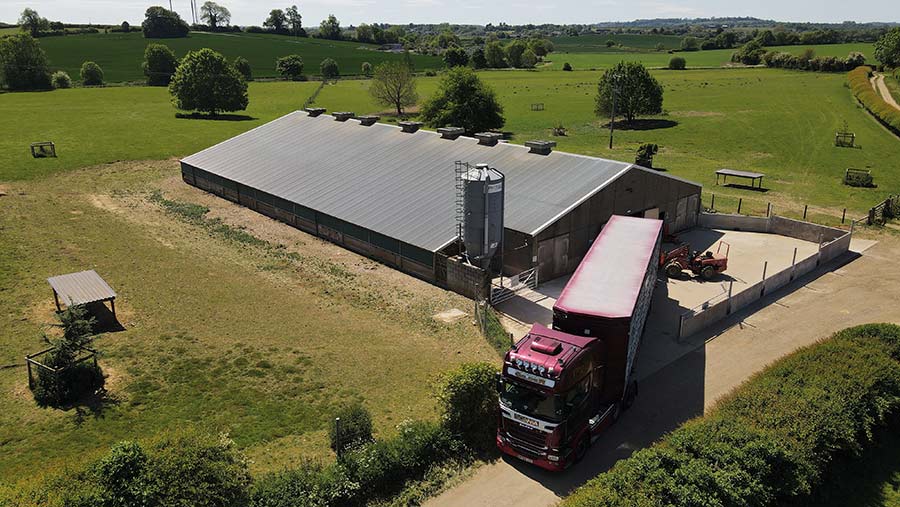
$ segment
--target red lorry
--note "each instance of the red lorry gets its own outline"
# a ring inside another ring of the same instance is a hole
[[[662,224],[659,220],[614,216],[606,224],[568,283],[553,308],[553,329],[537,324],[507,352],[499,381],[500,398],[497,445],[504,453],[552,471],[563,470],[583,457],[589,446],[632,402],[637,393],[637,383],[632,372],[649,310],[659,264]]]

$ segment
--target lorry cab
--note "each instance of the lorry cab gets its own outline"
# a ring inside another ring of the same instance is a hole
[[[535,324],[529,333],[516,344],[506,355],[499,385],[500,409],[497,444],[506,453],[550,470],[562,470],[581,457],[589,445],[593,429],[597,428],[603,418],[600,412],[604,378],[605,350],[603,342],[596,337],[582,337],[571,335]]]

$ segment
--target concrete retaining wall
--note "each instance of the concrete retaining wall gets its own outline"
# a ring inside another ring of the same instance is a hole
[[[843,230],[777,216],[774,216],[769,219],[770,223],[769,232],[816,243],[828,243],[846,234]]]
[[[737,215],[713,213],[701,213],[699,221],[700,226],[712,229],[718,229],[735,230],[751,232],[769,232],[769,218],[763,217],[756,217],[741,215]]]
[[[748,306],[759,299],[763,286],[762,282],[760,282],[732,296],[731,301],[730,313],[733,313],[742,309]]]
[[[844,235],[821,247],[820,255],[821,257],[820,262],[827,262],[843,254],[849,250],[850,243],[852,239],[852,234],[846,231]]]
[[[682,317],[679,333],[679,337],[684,337],[689,336],[703,329],[724,318],[728,315],[728,301],[727,299],[709,307],[705,310],[695,313],[688,318]]]

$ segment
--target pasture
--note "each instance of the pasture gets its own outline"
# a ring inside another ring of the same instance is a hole
[[[338,62],[342,75],[360,75],[362,63],[368,61],[374,65],[383,61],[399,59],[403,55],[376,51],[377,46],[347,41],[335,41],[268,34],[234,33],[212,33],[192,32],[189,37],[176,39],[145,39],[140,32],[129,33],[87,34],[40,38],[40,44],[47,54],[52,70],[62,69],[76,78],[84,61],[92,60],[99,64],[104,71],[106,82],[144,81],[145,77],[142,70],[143,54],[147,44],[154,42],[168,45],[180,59],[189,51],[209,47],[221,53],[231,60],[240,55],[250,62],[254,77],[276,77],[275,59],[290,54],[299,54],[304,60],[306,74],[319,75],[319,63],[326,58],[332,58]],[[412,54],[414,65],[420,70],[441,67],[440,58]]]
[[[607,48],[603,46],[565,46],[561,47],[557,46],[556,51],[547,57],[548,62],[541,69],[560,70],[567,61],[575,70],[598,69],[607,68],[621,61],[639,61],[648,67],[665,68],[673,56],[685,57],[689,68],[715,68],[732,65],[731,56],[736,49],[728,49],[670,53],[663,51],[647,50],[628,48]],[[816,56],[832,56],[844,58],[852,51],[864,53],[869,61],[873,62],[874,44],[860,43],[844,44],[801,46],[780,46],[766,48],[770,51],[781,51],[795,54],[799,54],[808,48],[813,50]]]
[[[651,50],[655,51],[658,45],[662,44],[665,50],[676,49],[681,47],[682,36],[673,35],[624,34],[593,34],[587,35],[555,37],[551,39],[556,51],[575,52],[607,52],[622,51],[615,47],[607,47],[606,43],[611,40],[618,46],[639,50]]]

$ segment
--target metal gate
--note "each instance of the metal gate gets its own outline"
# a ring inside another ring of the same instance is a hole
[[[519,291],[536,288],[538,280],[538,271],[536,267],[520,273],[511,277],[504,277],[502,276],[491,283],[490,298],[490,304],[493,306],[503,302],[515,296]]]

